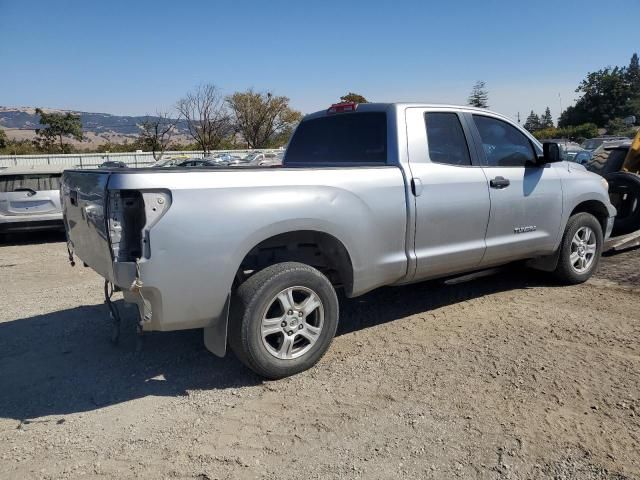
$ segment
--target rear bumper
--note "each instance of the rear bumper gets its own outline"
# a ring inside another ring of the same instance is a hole
[[[62,213],[53,213],[55,214],[32,215],[0,215],[0,233],[20,232],[42,230],[63,230],[64,228],[62,217]]]

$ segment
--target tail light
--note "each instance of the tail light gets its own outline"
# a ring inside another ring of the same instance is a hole
[[[169,192],[164,190],[145,191],[133,190],[109,190],[107,225],[110,243],[114,261],[125,262],[133,262],[141,258],[149,258],[151,254],[151,249],[149,233],[151,229],[167,211],[171,204],[171,196]]]
[[[352,112],[357,109],[358,104],[354,102],[344,102],[331,105],[327,113],[341,113]]]

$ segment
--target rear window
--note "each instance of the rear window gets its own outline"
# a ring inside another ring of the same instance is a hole
[[[311,164],[384,164],[387,160],[387,130],[386,113],[382,112],[336,114],[305,121],[298,126],[286,152],[284,161],[285,165],[298,163]]]
[[[61,174],[28,174],[24,175],[0,175],[0,192],[11,192],[21,188],[26,188],[38,191],[59,190],[61,183]]]

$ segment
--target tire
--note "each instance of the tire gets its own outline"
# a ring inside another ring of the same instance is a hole
[[[603,238],[602,227],[597,219],[589,213],[577,213],[570,218],[567,224],[560,248],[561,248],[557,266],[554,272],[557,279],[564,284],[578,284],[587,281],[597,269],[603,246]],[[584,235],[589,231],[591,232],[586,240]]]
[[[335,334],[338,322],[338,301],[335,290],[327,278],[319,271],[307,265],[294,262],[285,262],[268,267],[256,273],[239,286],[232,299],[229,332],[229,345],[238,359],[257,374],[270,379],[278,379],[305,371],[317,363],[327,350]]]
[[[622,235],[633,232],[640,229],[640,176],[635,174],[623,172],[618,172],[605,177],[609,183],[609,194],[612,202],[618,211],[618,213],[614,220],[613,235]]]

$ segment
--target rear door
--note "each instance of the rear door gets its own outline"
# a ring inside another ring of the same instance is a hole
[[[474,269],[479,265],[485,251],[485,235],[489,218],[490,202],[486,178],[478,163],[469,132],[461,114],[451,109],[416,108],[407,108],[406,113],[410,168],[416,209],[415,250],[417,262],[416,279],[425,279]]]
[[[61,213],[60,192],[61,173],[54,173],[30,174],[14,174],[0,175],[0,215],[18,215],[22,216]]]
[[[483,267],[553,252],[560,231],[563,205],[561,180],[555,168],[548,164],[540,166],[536,164],[537,149],[534,143],[517,127],[502,119],[488,115],[473,113],[466,116],[478,146],[477,150],[487,179],[491,202],[491,212],[486,237],[486,253],[482,261]]]

